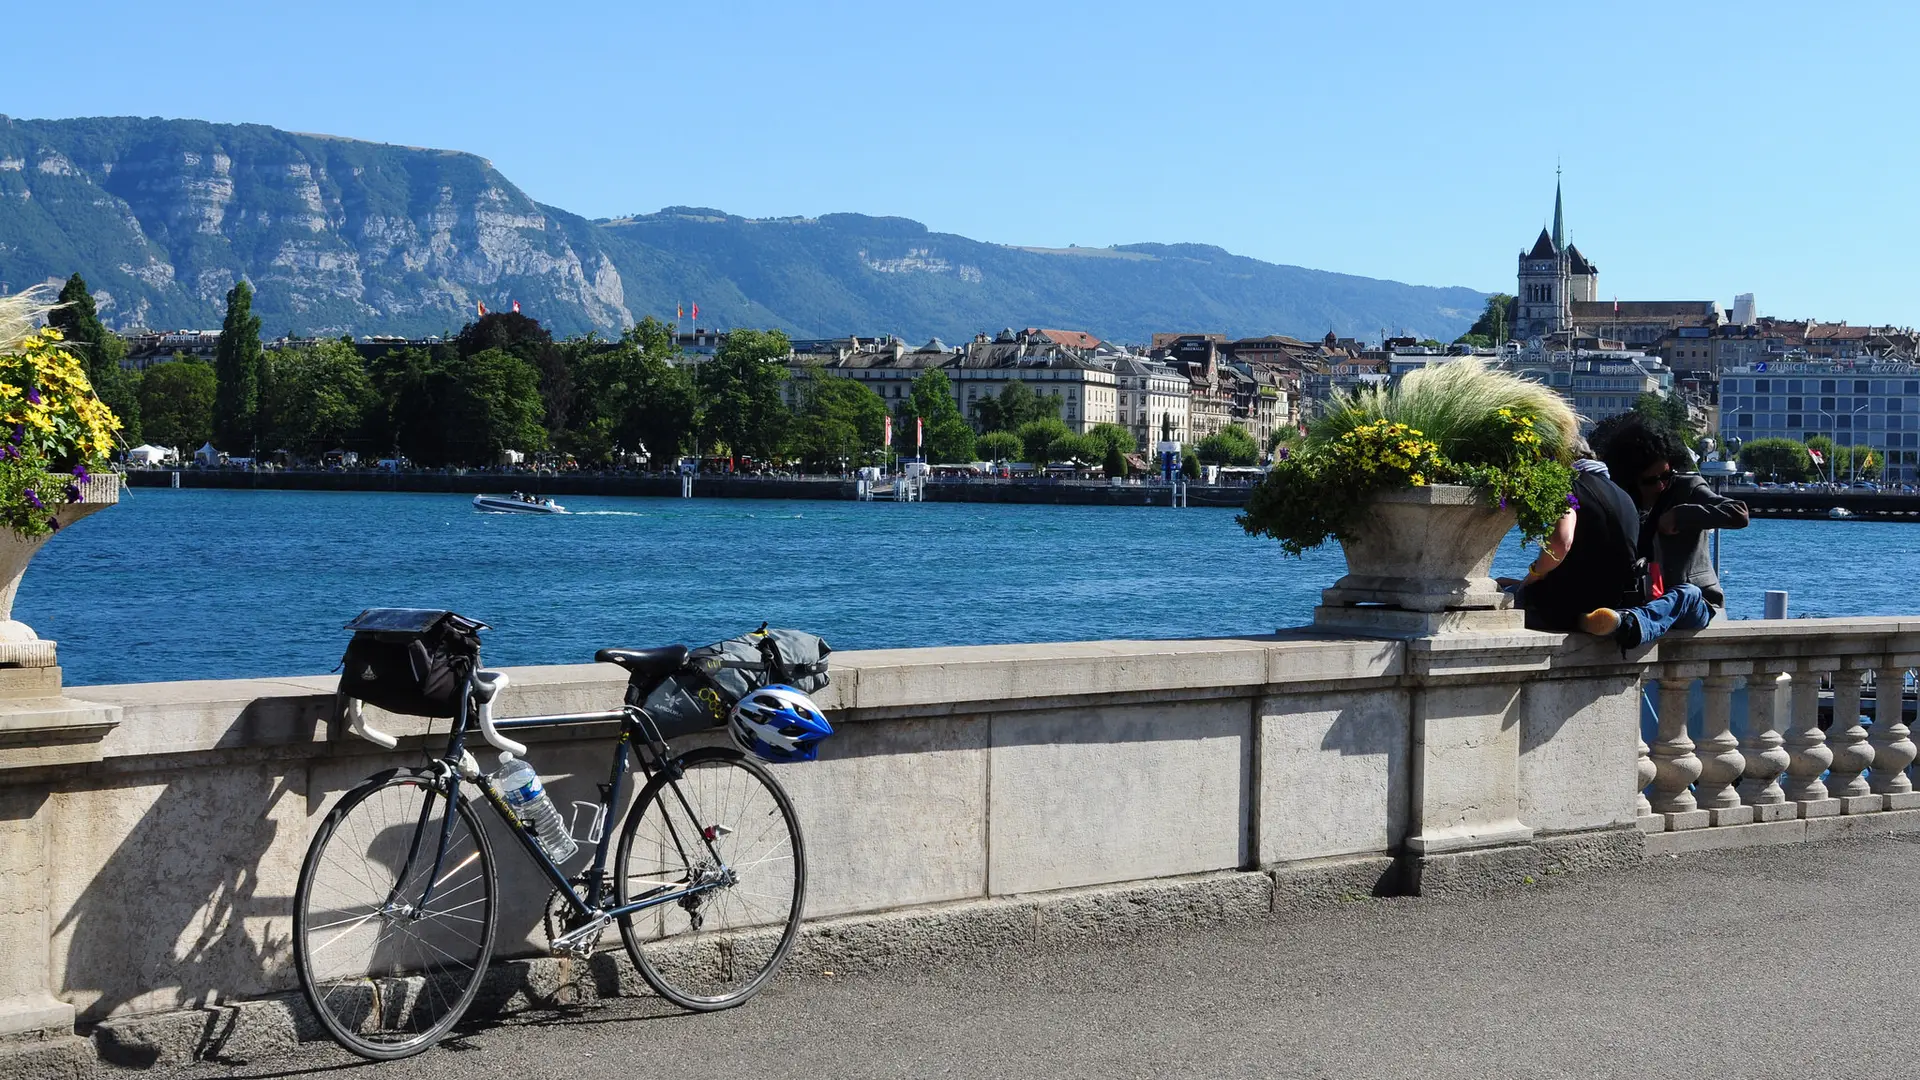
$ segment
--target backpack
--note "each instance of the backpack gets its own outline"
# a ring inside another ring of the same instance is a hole
[[[366,610],[343,627],[354,632],[343,655],[339,694],[396,714],[448,718],[456,717],[468,680],[478,663],[479,631],[489,626],[448,611],[432,609],[376,608]]]
[[[685,665],[656,683],[629,682],[627,702],[642,707],[666,739],[723,725],[740,699],[753,689],[772,684],[788,685],[808,694],[829,685],[827,657],[832,648],[818,636],[796,630],[769,629],[763,624],[759,630],[691,650]]]

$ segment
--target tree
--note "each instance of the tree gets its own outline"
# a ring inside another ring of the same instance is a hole
[[[1495,347],[1506,342],[1516,314],[1518,300],[1513,296],[1497,292],[1488,298],[1481,314],[1466,332],[1457,342],[1487,347]]]
[[[1052,444],[1061,436],[1073,433],[1057,416],[1027,421],[1015,433],[1022,445],[1023,460],[1033,465],[1036,470],[1043,470],[1050,461]]]
[[[1050,442],[1047,449],[1048,460],[1052,462],[1069,462],[1087,465],[1103,460],[1107,447],[1105,442],[1089,435],[1063,431]],[[1045,461],[1035,467],[1044,467]]]
[[[1245,429],[1231,423],[1220,431],[1209,435],[1202,439],[1196,449],[1197,456],[1204,464],[1223,465],[1256,465],[1259,457],[1259,446]]]
[[[1812,465],[1816,478],[1825,477],[1842,482],[1854,479],[1875,479],[1881,475],[1882,453],[1865,446],[1836,446],[1829,436],[1816,435],[1806,439],[1806,449],[1821,456],[1825,463]],[[1742,456],[1744,461],[1745,447],[1743,443]],[[1765,442],[1770,440],[1755,440],[1755,442]]]
[[[1050,395],[1037,394],[1021,380],[1015,379],[1005,385],[998,396],[982,398],[974,403],[974,419],[980,430],[1016,430],[1026,423],[1049,418],[1059,419],[1059,401]]]
[[[920,420],[924,428],[923,454],[929,461],[939,463],[973,461],[975,452],[973,432],[961,414],[946,373],[936,368],[929,368],[916,377],[906,398],[901,401],[897,416],[903,432],[911,431],[914,420]]]
[[[975,444],[977,453],[985,460],[996,463],[1015,460],[1022,453],[1023,445],[1020,438],[1012,432],[1001,430],[987,432],[978,437]]]
[[[1184,477],[1189,480],[1198,480],[1201,475],[1201,463],[1197,455],[1191,447],[1183,447],[1181,458],[1181,471]]]
[[[538,391],[539,375],[533,366],[503,349],[490,349],[462,358],[456,349],[442,346],[431,350],[401,350],[385,355],[374,370],[374,384],[387,404],[387,434],[395,448],[418,463],[433,466],[492,463],[502,450],[538,451],[547,447],[544,403]]]
[[[268,449],[286,449],[298,455],[313,456],[338,447],[372,449],[369,426],[380,400],[354,346],[338,341],[323,341],[311,346],[278,350],[269,358],[270,377],[262,388],[263,438]]]
[[[112,410],[122,423],[121,437],[129,442],[140,442],[139,375],[122,368],[127,346],[123,340],[106,329],[97,316],[97,307],[81,274],[73,273],[61,290],[58,307],[49,314],[48,324],[60,331],[68,346],[81,358],[84,371],[98,398]]]
[[[139,403],[146,441],[191,452],[212,439],[214,405],[217,393],[217,380],[214,368],[202,361],[181,356],[148,368],[139,384]]]
[[[1801,482],[1813,479],[1814,469],[1805,445],[1793,440],[1781,438],[1763,438],[1742,443],[1737,457],[1742,468],[1770,481]]]
[[[782,444],[790,414],[782,398],[781,385],[786,377],[784,361],[792,353],[791,344],[784,332],[735,329],[714,356],[698,366],[695,377],[704,409],[701,427],[702,434],[735,456],[744,455],[757,460],[767,460]]]
[[[1117,424],[1103,422],[1094,425],[1087,434],[1101,446],[1100,456],[1107,477],[1126,477],[1129,471],[1126,456],[1135,450],[1136,444],[1133,434],[1127,429]]]
[[[227,310],[214,363],[217,385],[214,412],[214,439],[232,451],[255,449],[259,428],[259,385],[263,355],[259,336],[261,321],[251,313],[252,288],[242,279],[226,295]]]
[[[489,349],[503,350],[527,363],[538,372],[540,393],[544,407],[544,423],[550,433],[556,434],[564,430],[572,406],[573,392],[572,376],[565,353],[554,342],[550,333],[536,320],[514,311],[489,313],[463,327],[453,341],[461,356],[469,357]]]
[[[789,436],[789,451],[808,467],[826,470],[837,469],[842,463],[866,462],[883,440],[887,410],[885,402],[871,388],[855,380],[826,374],[815,366],[799,373],[799,409]]]
[[[1649,425],[1669,431],[1685,445],[1691,448],[1697,445],[1699,433],[1693,426],[1688,406],[1678,394],[1671,393],[1663,395],[1649,392],[1641,394],[1636,400],[1632,410],[1642,415]]]
[[[640,453],[643,448],[656,465],[670,464],[691,447],[699,416],[699,398],[690,371],[674,363],[679,351],[671,327],[650,315],[628,330],[618,342],[603,342],[592,336],[560,345],[567,360],[574,389],[572,411],[561,444],[588,461],[606,461],[616,453]]]

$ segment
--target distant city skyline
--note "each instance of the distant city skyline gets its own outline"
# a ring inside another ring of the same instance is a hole
[[[1816,19],[1788,4],[1614,5],[1604,12],[1544,5],[1488,5],[1472,12],[1404,2],[1341,10],[1249,3],[1167,8],[1120,0],[1096,10],[990,1],[960,11],[853,2],[822,12],[763,2],[705,5],[394,5],[345,0],[320,21],[312,8],[203,6],[188,11],[104,0],[83,21],[44,5],[9,14],[18,40],[61,44],[67,57],[10,86],[0,110],[19,117],[158,115],[243,123],[479,153],[541,202],[598,218],[694,204],[752,217],[854,212],[912,217],[933,229],[1000,243],[1055,247],[1154,242],[1202,242],[1268,261],[1414,283],[1513,292],[1515,257],[1551,219],[1556,163],[1564,168],[1567,237],[1604,269],[1599,298],[1719,301],[1751,291],[1764,315],[1909,325],[1920,322],[1908,260],[1920,219],[1906,179],[1920,164],[1904,82],[1919,15],[1901,8],[1822,7]]]

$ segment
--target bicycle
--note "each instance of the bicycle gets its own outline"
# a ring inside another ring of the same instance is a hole
[[[626,668],[636,689],[622,708],[600,712],[494,719],[492,709],[509,677],[473,666],[443,753],[424,767],[385,769],[350,790],[324,819],[307,852],[295,898],[294,951],[302,991],[328,1033],[346,1049],[371,1060],[402,1059],[434,1045],[458,1023],[479,992],[493,950],[499,881],[492,844],[465,786],[473,785],[554,889],[546,912],[552,953],[586,959],[613,923],[639,975],[662,997],[693,1012],[726,1009],[747,1001],[771,979],[793,946],[802,916],[807,871],[801,834],[790,798],[764,764],[732,746],[704,747],[675,755],[639,700],[687,663],[687,647],[601,649],[594,659]],[[609,778],[599,792],[588,831],[591,857],[578,873],[567,875],[488,782],[466,745],[471,730],[498,749],[523,757],[527,749],[503,731],[618,723]],[[610,877],[608,822],[634,763],[646,777],[621,828]],[[368,726],[356,700],[345,702],[346,731],[390,750],[398,739]]]

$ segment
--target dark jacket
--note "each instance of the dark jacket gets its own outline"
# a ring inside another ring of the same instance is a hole
[[[1711,562],[1709,546],[1702,538],[1709,529],[1743,529],[1750,523],[1747,504],[1716,493],[1699,474],[1677,474],[1642,519],[1639,536],[1640,555],[1652,560],[1657,556],[1667,586],[1688,582],[1700,588],[1706,600],[1717,609],[1725,608],[1725,596]],[[1659,534],[1658,521],[1669,509],[1674,510],[1678,532],[1673,535]]]
[[[1552,570],[1525,587],[1523,597],[1527,628],[1546,631],[1572,632],[1579,617],[1600,607],[1617,608],[1631,606],[1636,600],[1637,583],[1635,537],[1639,517],[1630,496],[1602,473],[1576,472],[1572,491],[1577,502],[1574,537],[1565,559]]]

